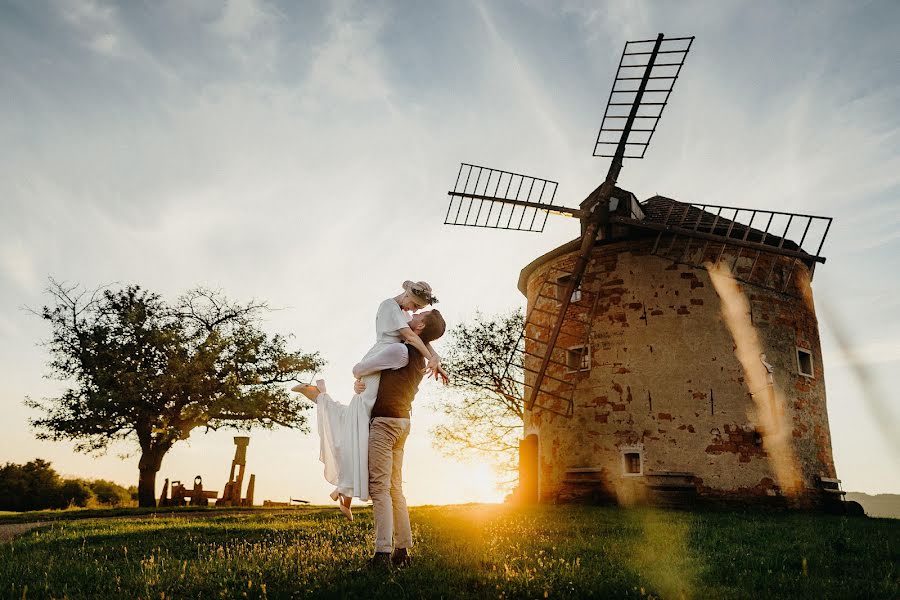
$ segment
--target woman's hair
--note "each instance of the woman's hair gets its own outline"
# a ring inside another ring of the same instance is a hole
[[[445,322],[441,314],[438,310],[434,309],[424,314],[423,319],[425,326],[419,334],[419,336],[425,344],[440,338],[444,334],[446,327]]]

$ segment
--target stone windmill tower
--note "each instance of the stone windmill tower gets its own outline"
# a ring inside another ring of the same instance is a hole
[[[505,393],[524,402],[524,432],[520,460],[520,499],[548,502],[581,500],[678,504],[708,501],[806,506],[841,496],[832,457],[818,329],[810,285],[831,218],[686,202],[656,196],[643,202],[616,184],[624,158],[643,158],[694,38],[665,38],[661,33],[655,40],[626,42],[593,154],[613,158],[606,179],[576,209],[554,205],[557,182],[463,163],[460,169],[445,220],[447,224],[541,232],[549,212],[580,218],[582,235],[531,262],[521,272],[519,288],[529,301],[525,329],[506,366]]]

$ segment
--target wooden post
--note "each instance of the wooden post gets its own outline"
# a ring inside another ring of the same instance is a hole
[[[168,494],[169,480],[170,479],[166,478],[161,493],[159,502],[159,506],[168,506]]]
[[[255,474],[250,474],[247,490],[247,496],[243,499],[242,505],[252,507],[253,505],[253,500],[255,484]]]

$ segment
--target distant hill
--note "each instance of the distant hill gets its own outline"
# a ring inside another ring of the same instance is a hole
[[[846,499],[858,502],[862,505],[867,515],[871,517],[883,517],[900,519],[900,495],[896,494],[884,494],[870,495],[865,493],[855,492],[847,492]]]

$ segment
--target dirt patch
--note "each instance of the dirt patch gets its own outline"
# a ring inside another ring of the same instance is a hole
[[[11,541],[15,537],[31,530],[32,529],[46,524],[46,522],[32,522],[29,523],[0,524],[0,543]]]

